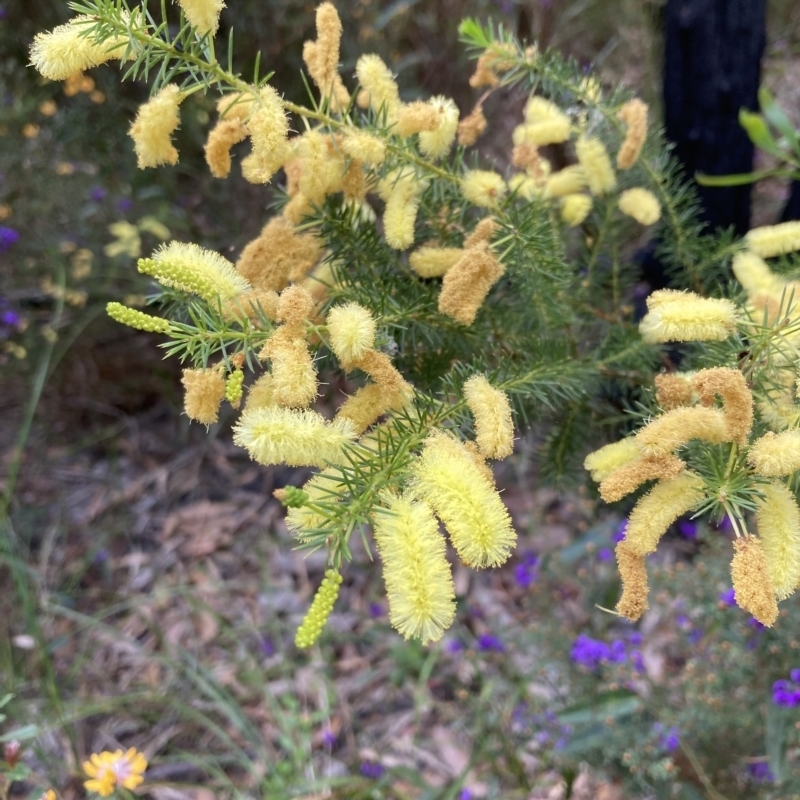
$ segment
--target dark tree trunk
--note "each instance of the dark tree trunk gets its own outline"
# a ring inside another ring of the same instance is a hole
[[[713,175],[748,172],[752,169],[753,147],[737,120],[740,107],[756,110],[760,73],[760,61],[765,41],[765,0],[667,0],[665,20],[665,53],[664,92],[666,133],[689,177],[698,171]],[[744,234],[749,228],[751,187],[747,186],[720,188],[698,187],[705,221],[711,229],[733,226],[738,234]]]

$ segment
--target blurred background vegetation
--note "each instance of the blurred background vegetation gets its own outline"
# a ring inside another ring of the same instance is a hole
[[[94,750],[136,745],[152,760],[148,791],[153,798],[278,797],[471,798],[645,797],[655,784],[661,797],[793,797],[769,778],[790,778],[799,721],[770,704],[770,683],[795,668],[794,609],[776,632],[757,631],[720,599],[728,580],[713,559],[712,530],[673,534],[662,577],[664,613],[650,621],[643,644],[593,605],[612,606],[619,584],[606,558],[617,519],[598,519],[591,498],[536,489],[522,454],[500,479],[522,535],[521,555],[508,568],[475,578],[457,572],[461,634],[430,650],[403,643],[390,629],[367,554],[358,552],[324,655],[299,656],[289,642],[322,565],[294,554],[269,492],[298,476],[254,467],[229,442],[224,421],[208,435],[180,417],[179,364],[164,361],[152,337],[109,322],[103,311],[108,299],[140,300],[149,290],[134,264],[165,238],[197,242],[233,257],[260,230],[269,212],[270,188],[247,185],[236,172],[224,183],[209,177],[201,152],[213,103],[196,97],[182,108],[178,167],[138,172],[127,129],[148,88],[120,82],[113,68],[94,69],[79,87],[46,82],[25,65],[32,37],[70,17],[62,0],[0,1],[0,376],[3,392],[0,467],[10,518],[0,553],[0,697],[14,695],[0,711],[0,740],[24,739],[26,763],[68,797],[80,797],[79,762]],[[659,114],[664,3],[659,0],[360,0],[338,6],[344,26],[342,75],[351,75],[358,54],[375,51],[395,68],[403,96],[451,95],[465,112],[475,100],[466,80],[471,70],[456,31],[463,16],[490,17],[524,39],[559,48],[598,70],[603,83],[634,87]],[[247,75],[259,50],[285,96],[303,101],[301,42],[313,36],[314,2],[228,0],[221,31],[234,30],[238,68]],[[800,125],[800,7],[792,0],[770,0],[764,80]],[[507,92],[492,98],[485,111],[495,124],[481,155],[501,166],[524,99]],[[623,643],[624,659],[569,657],[578,635]],[[773,220],[787,187],[767,182],[757,188],[754,219]],[[708,579],[699,587],[681,575],[682,564],[708,556]],[[23,797],[45,787],[32,778],[14,785]]]

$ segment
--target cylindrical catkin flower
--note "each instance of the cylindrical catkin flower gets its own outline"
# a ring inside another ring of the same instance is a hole
[[[464,395],[471,412],[475,418],[476,430],[476,440],[481,453],[485,458],[502,459],[513,453],[513,439],[514,429],[511,408],[507,394],[491,385],[484,375],[477,374],[469,378],[464,385]]]
[[[691,374],[670,373],[656,375],[654,380],[656,389],[656,399],[659,405],[663,410],[668,411],[679,407],[691,405],[694,397],[694,390],[691,384]]]
[[[253,410],[259,408],[265,408],[276,404],[274,396],[274,385],[272,376],[268,371],[261,376],[249,387],[245,404],[245,410]]]
[[[772,226],[766,226],[753,229],[746,234],[745,240],[751,251],[762,258],[767,258],[792,252],[800,249],[800,221],[791,221]]]
[[[734,254],[732,265],[733,274],[749,296],[767,295],[780,297],[786,283],[781,277],[772,272],[764,259],[754,253],[746,251]]]
[[[438,302],[439,311],[464,325],[471,325],[491,288],[504,273],[505,269],[485,244],[465,251],[461,259],[445,274]]]
[[[461,181],[461,194],[469,202],[479,207],[496,208],[507,192],[507,186],[501,175],[493,171],[479,170],[471,170],[466,172]]]
[[[350,420],[357,434],[361,434],[389,410],[392,405],[400,399],[398,394],[377,383],[369,383],[359,389],[344,402],[337,412],[337,418],[341,417]]]
[[[303,49],[303,59],[312,78],[320,90],[323,98],[330,98],[335,110],[340,111],[350,103],[350,96],[342,81],[338,71],[342,26],[338,13],[332,3],[324,2],[317,8],[316,17],[317,41],[305,41]]]
[[[627,125],[625,138],[617,155],[617,165],[619,169],[627,170],[631,168],[638,159],[646,138],[648,119],[648,106],[638,98],[633,98],[625,103],[616,116]]]
[[[254,154],[267,158],[277,151],[281,151],[285,145],[288,137],[289,125],[280,95],[273,87],[267,84],[261,87],[257,98],[253,105],[252,110],[246,122],[253,146]]]
[[[351,364],[364,356],[367,351],[374,348],[376,327],[375,322],[370,311],[356,303],[351,302],[344,305],[332,307],[328,312],[327,323],[331,347],[344,368],[348,369]]]
[[[564,168],[550,175],[547,179],[544,192],[544,197],[561,197],[580,193],[587,185],[585,174],[581,165],[573,165]]]
[[[652,225],[660,219],[661,213],[660,203],[652,192],[639,186],[622,192],[618,201],[618,206],[623,213],[631,217],[641,224],[647,226]]]
[[[185,389],[185,411],[189,418],[206,425],[214,424],[217,420],[219,408],[225,395],[225,380],[218,369],[184,369],[182,378],[182,382]]]
[[[564,197],[561,202],[561,217],[566,224],[571,227],[576,227],[584,222],[591,211],[593,203],[590,196],[583,194],[571,194]]]
[[[332,610],[339,593],[340,587],[343,580],[341,575],[330,568],[326,572],[323,580],[306,615],[296,633],[295,644],[298,648],[305,649],[310,647],[317,641]]]
[[[616,502],[637,489],[644,483],[653,480],[668,480],[676,477],[684,471],[686,464],[682,460],[671,454],[651,457],[640,456],[636,459],[620,467],[602,481],[599,488],[601,498],[608,503]]]
[[[487,125],[487,120],[483,112],[482,106],[478,104],[467,117],[462,120],[458,125],[458,142],[461,146],[468,147],[474,145],[478,138],[485,132]]]
[[[483,243],[489,243],[498,228],[498,224],[491,215],[481,219],[476,225],[472,232],[464,241],[464,251],[474,248]]]
[[[633,554],[644,556],[655,551],[660,539],[670,526],[681,516],[693,508],[703,497],[703,481],[699,476],[693,473],[686,472],[676,478],[660,482],[638,501],[630,515],[624,538]]]
[[[448,153],[455,139],[458,127],[459,111],[453,100],[442,96],[430,98],[429,102],[436,115],[436,126],[431,130],[421,130],[418,136],[420,148],[424,155],[432,159],[438,159]]]
[[[147,102],[140,107],[129,134],[133,140],[139,168],[157,167],[162,164],[176,165],[179,157],[177,149],[172,145],[171,136],[180,124],[179,105],[183,99],[178,86],[169,83]]]
[[[768,574],[778,600],[786,599],[794,592],[800,580],[800,514],[794,493],[781,483],[771,483],[759,486],[764,497],[758,500],[756,515],[756,525],[766,561]]]
[[[778,610],[775,591],[770,579],[766,558],[759,539],[754,536],[746,535],[733,540],[734,554],[731,564],[731,573],[736,602],[739,607],[751,614],[765,626],[771,627],[778,615]]]
[[[169,321],[165,319],[153,316],[129,307],[123,305],[117,302],[109,302],[106,307],[107,314],[116,321],[136,329],[149,332],[168,333],[171,328]]]
[[[219,18],[222,10],[225,6],[224,0],[177,0],[188,21],[197,31],[200,36],[208,34],[212,37],[216,34],[219,24]]]
[[[374,382],[384,387],[391,393],[407,391],[408,385],[400,373],[393,365],[388,355],[374,350],[370,350],[351,363],[351,368],[356,368],[361,370],[371,377]]]
[[[651,456],[667,455],[693,439],[700,439],[716,444],[732,440],[724,413],[719,409],[700,406],[675,408],[653,419],[643,428],[638,431],[635,438],[644,455]]]
[[[422,131],[432,131],[436,128],[438,121],[438,115],[436,109],[429,103],[422,101],[416,101],[411,103],[403,104],[398,111],[397,124],[393,132],[404,138],[407,138]]]
[[[616,187],[616,177],[607,152],[603,143],[599,139],[590,137],[580,137],[576,143],[576,154],[585,176],[589,190],[594,195],[601,195],[611,191]]]
[[[234,429],[234,442],[248,451],[252,459],[264,465],[285,463],[290,466],[315,466],[321,468],[341,460],[344,446],[355,438],[355,432],[350,422],[343,419],[329,423],[320,415],[312,411],[291,409],[278,406],[264,408],[247,409],[241,415]]]
[[[414,491],[431,505],[446,527],[456,551],[466,565],[478,568],[497,566],[506,561],[516,541],[516,535],[509,516],[498,493],[466,451],[463,444],[447,434],[435,431],[426,442],[422,454],[413,467]]]
[[[288,326],[280,326],[269,339],[259,355],[260,358],[266,357],[271,360],[273,383],[273,398],[278,405],[295,408],[307,408],[317,396],[317,373],[305,338]]]
[[[277,309],[277,320],[284,323],[286,327],[291,327],[299,338],[305,336],[304,326],[307,320],[311,318],[314,312],[314,302],[312,296],[307,288],[298,284],[294,284],[285,288],[280,294]]]
[[[356,64],[356,75],[361,86],[366,93],[369,100],[369,106],[375,112],[385,111],[388,123],[392,123],[396,118],[401,104],[397,85],[390,70],[378,55],[368,54],[360,57]]]
[[[724,367],[717,367],[698,371],[691,379],[692,386],[697,392],[702,402],[707,405],[713,405],[718,394],[723,400],[723,408],[731,440],[743,445],[747,442],[753,423],[754,414],[752,394],[741,371]]]
[[[639,329],[644,340],[650,344],[677,341],[722,341],[732,334],[736,327],[736,307],[731,301],[723,299],[704,298],[694,293],[675,290],[663,289],[655,292],[648,297],[647,304],[649,311],[640,324]]]
[[[157,250],[150,259],[139,259],[138,268],[140,273],[150,275],[159,281],[162,285],[197,294],[211,304],[215,304],[219,299],[227,301],[251,289],[249,283],[237,272],[232,264],[220,254],[203,248],[193,243],[170,242]]]
[[[634,437],[627,437],[621,440],[606,445],[587,455],[584,461],[584,468],[588,471],[595,482],[601,482],[619,468],[637,459],[640,455],[641,451]]]
[[[800,469],[800,429],[790,429],[778,434],[769,431],[751,445],[748,452],[748,461],[756,474],[768,477],[779,477],[789,475]]]
[[[617,562],[623,589],[622,595],[616,606],[617,612],[631,621],[637,621],[648,607],[648,595],[649,591],[647,574],[644,556],[634,553],[626,540],[621,540],[615,548]]]
[[[223,179],[229,175],[231,167],[230,149],[236,144],[244,140],[248,134],[247,128],[241,119],[233,118],[221,120],[210,132],[205,147],[205,158],[214,177]]]
[[[388,513],[376,512],[375,517],[374,536],[383,564],[383,573],[388,595],[390,623],[406,638],[419,638],[423,644],[438,640],[455,619],[455,592],[450,566],[445,555],[446,547],[436,519],[427,503],[404,497],[392,497],[387,500]]]
[[[425,245],[410,253],[409,262],[411,269],[423,278],[441,277],[456,263],[460,260],[464,253],[463,249],[450,247],[444,248]]]
[[[357,130],[346,130],[341,145],[342,150],[347,156],[370,166],[380,165],[385,160],[386,147],[384,142],[376,136],[366,132]]]

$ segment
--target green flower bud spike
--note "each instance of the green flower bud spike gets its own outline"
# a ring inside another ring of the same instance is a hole
[[[328,569],[311,605],[296,634],[295,643],[298,648],[307,649],[317,641],[337,599],[340,586],[343,580],[341,575],[333,569]]]
[[[234,408],[238,408],[242,399],[243,391],[244,372],[239,368],[229,374],[226,381],[225,397]]]
[[[148,332],[169,333],[170,329],[170,325],[169,321],[162,318],[156,317],[134,309],[117,302],[109,302],[106,307],[107,314],[116,321],[136,329]]]

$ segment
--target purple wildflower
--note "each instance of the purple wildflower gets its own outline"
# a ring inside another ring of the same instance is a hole
[[[460,640],[456,639],[451,639],[446,642],[445,647],[445,651],[450,654],[455,654],[459,653],[464,649],[464,645]]]
[[[458,800],[473,800],[474,795],[471,790],[467,788],[463,788],[458,796]]]
[[[624,518],[619,524],[615,532],[612,537],[613,542],[617,543],[624,540],[628,524],[628,520]]]
[[[720,602],[727,606],[733,606],[736,604],[735,589],[731,588],[724,592],[720,593],[718,597]]]
[[[260,649],[262,654],[266,657],[270,657],[276,654],[276,650],[275,645],[270,637],[265,636],[260,639]]]
[[[378,779],[382,777],[385,772],[385,768],[379,763],[370,761],[364,761],[360,766],[360,772],[363,777],[374,779]]]
[[[679,745],[679,733],[677,727],[673,727],[661,738],[661,744],[662,748],[668,751],[673,751],[677,749]]]
[[[598,561],[603,562],[607,562],[613,559],[614,555],[612,550],[609,548],[601,548],[597,553],[596,557]]]
[[[790,674],[791,680],[779,680],[773,683],[772,691],[773,693],[773,703],[778,706],[785,707],[794,707],[800,705],[800,686],[796,680],[798,670],[792,670]]]
[[[5,252],[20,239],[20,234],[15,229],[5,226],[0,226],[0,252]]]
[[[695,628],[690,630],[687,636],[688,641],[692,644],[696,644],[702,639],[704,634],[702,630],[703,629]]]
[[[336,740],[336,736],[331,729],[326,727],[323,731],[321,735],[322,742],[325,746],[330,748],[335,744]]]
[[[733,526],[731,521],[728,515],[726,513],[717,525],[717,530],[722,533],[727,534],[733,531]]]
[[[505,646],[499,638],[491,634],[481,634],[478,638],[478,649],[485,652],[505,652]]]
[[[96,186],[91,189],[90,195],[90,199],[95,202],[101,202],[105,198],[106,194],[105,190],[100,186]]]
[[[800,684],[800,669],[795,668],[790,671],[790,679],[795,683]]]
[[[7,310],[0,313],[0,324],[6,327],[16,327],[21,322],[21,316],[16,312],[12,310]]]
[[[774,778],[773,774],[767,762],[765,761],[759,761],[748,765],[747,771],[752,781],[757,782],[773,782]]]
[[[125,213],[131,210],[133,206],[133,203],[131,199],[126,197],[121,197],[117,202],[117,208],[120,212]]]
[[[383,614],[383,606],[379,603],[371,602],[368,607],[369,615],[373,618],[380,618]]]
[[[575,641],[570,654],[570,658],[575,662],[591,669],[596,669],[602,662],[606,662],[610,660],[611,652],[608,646],[603,642],[594,639],[584,634],[580,634]]]
[[[686,538],[691,539],[696,539],[697,533],[697,523],[690,520],[683,520],[678,523],[679,532]]]
[[[515,566],[514,571],[514,577],[517,584],[523,588],[527,588],[535,582],[538,576],[537,570],[538,558],[536,554],[531,551],[527,551],[521,555],[520,563]]]

